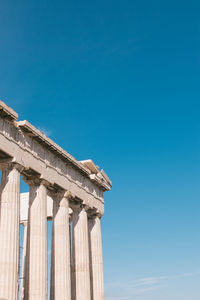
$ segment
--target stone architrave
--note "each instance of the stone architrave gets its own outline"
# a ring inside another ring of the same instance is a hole
[[[0,196],[1,194],[0,205],[0,299],[17,300],[18,298],[19,256],[19,222],[20,188],[20,173],[15,165],[9,164],[10,165],[5,164],[4,166],[1,165],[2,170],[1,185]]]
[[[71,280],[70,257],[70,248],[69,225],[69,216],[68,193],[58,192],[57,194],[52,194],[53,200],[53,213],[52,236],[52,240],[51,263],[51,293],[50,300],[71,300]]]

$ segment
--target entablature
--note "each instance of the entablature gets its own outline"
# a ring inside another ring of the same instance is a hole
[[[104,207],[103,192],[110,189],[112,185],[111,182],[103,170],[99,171],[99,169],[91,160],[83,161],[78,161],[71,155],[64,150],[43,133],[36,128],[27,121],[17,121],[18,115],[14,111],[1,101],[0,102],[0,129],[0,159],[4,159],[11,158],[12,161],[24,167],[22,173],[26,178],[37,175],[42,179],[50,183],[53,187],[57,186],[65,190],[70,190],[74,198],[78,198],[86,204],[99,210],[103,213]]]

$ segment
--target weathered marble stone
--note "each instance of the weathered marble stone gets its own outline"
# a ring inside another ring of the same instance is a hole
[[[17,300],[18,294],[18,279],[19,257],[19,216],[20,194],[20,174],[18,170],[11,165],[5,165],[2,170],[0,201],[0,299]]]
[[[73,225],[72,233],[73,231],[72,258],[72,271],[73,281],[74,287],[73,285],[74,290],[72,292],[72,300],[91,300],[90,285],[90,276],[89,255],[89,251],[88,228],[88,220],[86,208],[82,207],[83,208],[74,208],[73,212],[72,227]]]
[[[28,228],[27,245],[26,268],[25,291],[25,299],[34,300],[47,300],[47,284],[48,286],[47,277],[47,213],[46,186],[42,183],[35,183],[34,181],[30,184],[29,211]]]
[[[57,193],[54,197],[53,215],[52,234],[52,240],[51,263],[51,295],[50,300],[71,300],[71,280],[70,257],[70,246],[69,223],[69,209],[68,198],[62,193]]]
[[[0,190],[0,299],[9,300],[18,300],[18,293],[19,279],[21,275],[20,300],[47,300],[48,296],[47,288],[48,284],[47,271],[47,219],[53,219],[52,244],[51,281],[51,300],[104,300],[103,272],[100,218],[104,212],[104,204],[103,193],[111,188],[112,184],[105,172],[95,165],[91,159],[79,161],[60,147],[43,133],[37,129],[27,121],[18,121],[18,114],[0,100],[0,167],[2,171]],[[24,239],[21,273],[19,275],[19,227],[20,223],[24,225]],[[22,194],[20,200],[20,174],[30,187],[29,193]],[[72,240],[70,225],[72,219]]]
[[[90,266],[91,288],[91,299],[94,300],[104,300],[104,286],[103,265],[102,245],[101,232],[101,228],[100,219],[98,215],[97,215],[90,217],[88,223],[89,231],[90,253]]]

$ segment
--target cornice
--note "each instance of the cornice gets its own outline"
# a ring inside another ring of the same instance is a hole
[[[26,120],[25,121],[21,121],[17,122],[17,126],[23,131],[27,134],[35,139],[40,143],[41,143],[47,147],[47,149],[54,153],[61,159],[70,163],[82,173],[86,176],[90,178],[90,180],[94,182],[99,186],[105,190],[110,190],[111,186],[112,186],[110,181],[106,174],[106,176],[102,176],[102,169],[99,173],[99,170],[91,160],[81,161],[80,162],[54,142],[43,133],[37,129],[31,124]],[[93,167],[92,169],[88,167],[88,162],[92,162],[90,163]]]
[[[11,108],[2,101],[0,99],[0,116],[3,117],[4,117],[12,121],[16,121],[18,118],[18,114]]]

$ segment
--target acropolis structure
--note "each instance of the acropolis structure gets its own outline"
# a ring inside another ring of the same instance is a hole
[[[0,300],[17,300],[20,296],[20,300],[48,300],[48,280],[50,281],[50,300],[104,300],[104,288],[101,231],[101,218],[104,212],[104,204],[103,193],[111,188],[112,184],[105,172],[95,165],[92,160],[78,161],[27,121],[18,121],[18,114],[0,100],[0,163],[1,175],[0,198]],[[48,279],[47,268],[47,219],[52,219],[51,274]],[[20,222],[24,227],[24,236],[22,262],[21,268],[19,268],[19,234]],[[20,175],[29,187],[29,192],[20,196]],[[20,275],[22,279],[19,287],[19,281]]]

